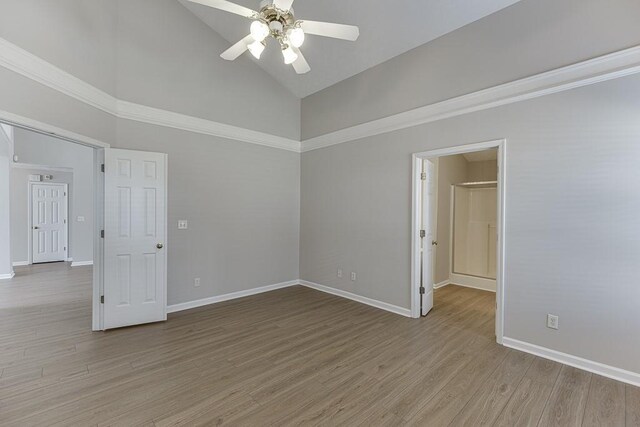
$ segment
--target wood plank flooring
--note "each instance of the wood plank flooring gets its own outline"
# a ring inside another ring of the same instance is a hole
[[[294,287],[170,315],[168,322],[97,333],[91,333],[91,267],[70,268],[66,263],[16,268],[16,278],[0,283],[0,426],[58,425],[62,426],[117,425],[127,426],[224,425],[251,426],[276,425],[423,426],[534,426],[640,426],[640,389],[497,345],[493,335],[495,294],[450,285],[435,292],[435,310],[422,320],[409,319],[302,287]]]

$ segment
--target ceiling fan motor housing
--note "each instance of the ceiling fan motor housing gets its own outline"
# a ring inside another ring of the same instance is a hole
[[[287,11],[283,11],[276,8],[270,0],[263,0],[260,4],[260,18],[267,23],[274,37],[279,38],[283,37],[287,29],[294,27],[296,21],[295,20],[293,9]]]

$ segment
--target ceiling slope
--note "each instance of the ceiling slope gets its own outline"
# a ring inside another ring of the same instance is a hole
[[[307,37],[302,49],[312,71],[304,75],[297,75],[291,67],[284,64],[277,45],[272,39],[257,64],[299,98],[303,98],[401,54],[515,3],[520,0],[396,0],[392,2],[377,0],[295,0],[294,7],[296,18],[358,25],[361,36],[355,43],[313,36]],[[231,44],[245,37],[249,32],[250,20],[184,0],[179,1]],[[256,10],[260,0],[233,0],[238,4]],[[211,52],[217,55],[223,52]]]

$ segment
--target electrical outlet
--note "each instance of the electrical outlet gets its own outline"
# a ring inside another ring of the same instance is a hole
[[[351,272],[351,279],[352,281],[356,281],[357,277],[357,276],[355,272]]]
[[[201,284],[201,279],[199,278],[195,278],[194,281],[194,287],[199,287]]]
[[[178,229],[188,229],[188,221],[186,220],[179,220],[178,223]]]
[[[559,317],[556,315],[548,314],[547,317],[547,327],[553,329],[558,330],[559,328]]]
[[[338,278],[342,278],[343,276],[343,272],[341,268],[338,268],[337,271],[337,276]]]

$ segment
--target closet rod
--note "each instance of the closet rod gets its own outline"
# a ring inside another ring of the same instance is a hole
[[[455,184],[453,185],[464,187],[480,187],[478,186],[489,187],[496,186],[497,188],[497,181],[481,181],[479,182],[470,182]]]

